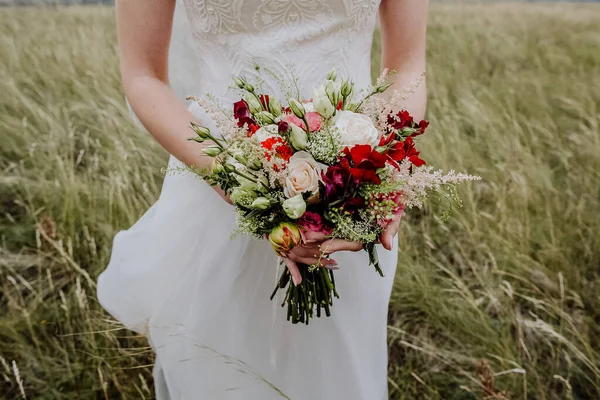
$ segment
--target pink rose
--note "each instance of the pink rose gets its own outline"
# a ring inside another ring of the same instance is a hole
[[[323,120],[320,114],[316,112],[306,112],[306,118],[308,122],[309,126],[311,132],[317,131],[321,129]],[[284,121],[291,123],[303,129],[307,129],[305,127],[304,121],[293,114],[288,114],[284,117]]]

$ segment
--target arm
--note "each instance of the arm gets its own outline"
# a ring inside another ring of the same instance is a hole
[[[382,0],[380,8],[382,46],[383,50],[382,59],[383,67],[397,72],[393,85],[390,90],[401,90],[409,86],[426,71],[426,39],[428,4],[428,0]],[[402,106],[407,109],[414,118],[418,120],[424,118],[427,99],[426,94],[426,83],[424,79],[412,95],[410,95]],[[401,214],[393,220],[381,236],[382,245],[388,250],[392,249],[393,241],[399,229]]]
[[[428,0],[382,0],[380,7],[382,50],[382,67],[398,72],[394,80],[394,85],[390,88],[390,92],[408,87],[426,71],[426,39],[428,4]],[[417,120],[424,117],[426,105],[426,84],[424,78],[416,92],[410,96],[403,105]]]
[[[118,0],[116,6],[117,30],[120,50],[121,70],[124,91],[134,111],[144,126],[159,143],[171,154],[190,167],[203,168],[210,168],[213,160],[201,152],[198,143],[190,143],[187,139],[193,135],[189,123],[195,119],[184,103],[180,101],[169,85],[168,76],[168,57],[174,10],[176,0]]]

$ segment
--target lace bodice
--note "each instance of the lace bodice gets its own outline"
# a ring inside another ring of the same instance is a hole
[[[203,91],[219,97],[227,97],[226,90],[232,75],[252,76],[254,62],[280,76],[286,76],[290,63],[295,67],[296,74],[305,90],[309,90],[333,68],[355,80],[358,87],[367,86],[370,82],[370,54],[376,15],[380,0],[184,0],[191,27],[198,51],[199,69],[196,76]],[[270,87],[266,88],[277,93],[277,86]],[[310,93],[302,93],[309,98]]]

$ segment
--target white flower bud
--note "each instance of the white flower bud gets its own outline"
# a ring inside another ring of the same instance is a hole
[[[274,97],[270,96],[269,99],[269,108],[272,114],[276,117],[280,116],[282,113],[282,107],[280,102]]]
[[[306,131],[294,124],[289,124],[291,129],[289,135],[289,141],[292,146],[295,150],[303,150],[307,147],[308,143],[308,136]]]
[[[327,79],[331,81],[335,81],[337,78],[337,74],[335,69],[332,69],[327,76]]]
[[[299,219],[306,211],[306,203],[303,198],[302,194],[295,195],[296,196],[286,200],[283,203],[283,207],[284,211],[289,218],[294,219]]]
[[[259,122],[262,122],[262,124],[274,124],[275,122],[275,117],[274,115],[267,111],[262,111],[258,113],[255,116]]]
[[[323,118],[328,118],[332,116],[335,112],[335,106],[331,102],[325,90],[325,86],[321,86],[314,89],[313,92],[313,104],[315,111],[319,113]]]
[[[234,83],[238,88],[243,89],[245,85],[245,82],[243,78],[235,77],[232,78]]]
[[[265,210],[270,207],[270,200],[265,197],[257,197],[259,198],[255,199],[251,205],[251,208],[259,210]]]
[[[250,111],[253,115],[257,114],[263,110],[262,106],[259,100],[254,96],[250,95],[245,98],[247,104]]]
[[[291,111],[299,118],[304,118],[306,114],[304,106],[298,101],[294,99],[292,99],[288,100]]]
[[[331,81],[329,81],[326,86],[325,90],[328,97],[332,104],[337,105],[339,102],[341,95],[338,87]]]

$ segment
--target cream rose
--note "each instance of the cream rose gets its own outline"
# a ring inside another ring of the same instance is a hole
[[[317,162],[309,153],[303,151],[299,151],[292,156],[287,166],[287,175],[283,186],[285,197],[292,198],[300,194],[308,192],[312,195],[307,202],[312,203],[318,200],[319,188],[319,183],[321,179],[321,172],[327,167]]]
[[[370,118],[365,115],[356,113],[349,111],[339,111],[333,120],[333,124],[337,128],[341,138],[342,147],[348,147],[350,148],[358,144],[367,144],[374,147],[378,144],[380,135]]]

